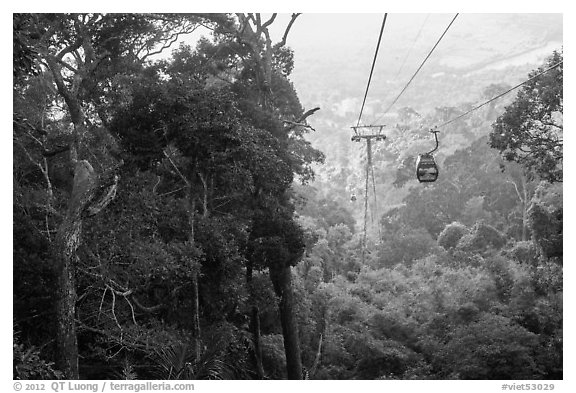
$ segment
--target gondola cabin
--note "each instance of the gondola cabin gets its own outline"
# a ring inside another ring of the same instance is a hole
[[[416,172],[417,178],[419,182],[433,182],[437,180],[439,172],[436,163],[432,154],[430,153],[424,153],[418,155],[416,166]]]

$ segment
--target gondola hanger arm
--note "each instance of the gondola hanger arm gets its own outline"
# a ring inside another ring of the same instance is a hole
[[[439,131],[436,129],[431,129],[430,132],[434,134],[435,138],[436,145],[434,149],[428,152],[427,154],[431,154],[437,150],[439,146],[439,143],[437,135],[440,131]]]

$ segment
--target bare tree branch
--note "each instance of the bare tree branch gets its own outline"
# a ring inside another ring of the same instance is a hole
[[[70,146],[68,145],[64,145],[66,146],[58,146],[52,150],[43,150],[42,155],[45,157],[52,157],[54,156],[70,150]]]
[[[270,19],[260,26],[259,31],[260,29],[260,31],[265,29],[273,23],[277,16],[277,13],[273,13]]]
[[[107,285],[106,286],[111,290],[112,296],[112,300],[111,311],[115,322],[119,329],[122,331],[122,327],[119,322],[116,316],[115,311],[116,296],[115,293],[112,288]]]
[[[170,35],[169,37],[165,38],[165,43],[158,50],[146,53],[141,59],[143,61],[149,57],[160,53],[166,49],[172,46],[178,39],[181,35],[185,34],[189,34],[195,31],[201,24],[196,24],[191,26],[187,25],[183,26],[180,30]],[[145,46],[139,50],[138,49],[137,55],[145,48]]]
[[[80,35],[76,38],[76,40],[72,45],[68,46],[63,49],[58,53],[54,56],[61,61],[65,55],[73,52],[80,48],[81,48],[83,41],[84,37]],[[77,23],[75,20],[75,25],[77,25]]]
[[[309,129],[313,131],[316,131],[312,126],[306,123],[300,123],[292,121],[287,120],[283,120],[283,123],[291,125],[285,129],[288,131],[291,130],[296,127],[303,127]]]
[[[54,62],[55,61],[66,68],[71,71],[75,74],[78,73],[78,70],[71,65],[66,62],[62,59],[57,57],[57,56],[50,54],[45,54],[45,56],[53,58]]]
[[[177,173],[187,186],[190,186],[189,182],[186,178],[180,171],[172,159],[172,157],[164,151],[163,150],[164,155],[168,158],[169,161],[176,171]]]
[[[88,331],[102,335],[109,339],[111,342],[115,342],[116,344],[121,346],[125,348],[138,349],[136,350],[149,351],[149,345],[140,344],[135,340],[132,342],[128,342],[125,340],[120,339],[109,332],[104,330],[99,329],[89,326],[85,324],[80,320],[76,319],[75,321],[80,328]]]
[[[311,129],[311,130],[315,131],[315,130],[312,126],[308,125],[305,121],[309,116],[313,115],[316,111],[320,110],[320,107],[316,107],[305,112],[299,119],[295,121],[287,120],[282,120],[284,124],[288,124],[291,125],[286,128],[287,132],[288,131],[298,126],[300,126]]]
[[[108,290],[108,286],[105,286],[101,299],[100,305],[99,308],[97,321],[98,320],[99,322],[100,318],[102,312],[102,309],[106,293]]]
[[[287,26],[282,39],[279,44],[279,46],[283,46],[286,44],[288,35],[291,28],[298,16],[302,14],[300,13],[293,13],[291,17],[291,19]]]
[[[145,306],[140,303],[137,299],[136,297],[132,296],[132,299],[135,305],[140,309],[145,312],[150,313],[154,313],[158,311],[164,307],[164,305],[163,304],[159,304],[154,306]]]
[[[305,112],[297,121],[299,123],[303,122],[305,120],[310,116],[320,109],[320,107],[316,107]]]

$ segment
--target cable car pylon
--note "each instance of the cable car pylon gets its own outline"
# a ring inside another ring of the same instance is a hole
[[[372,141],[382,141],[386,139],[386,135],[381,132],[386,125],[359,125],[350,127],[354,130],[354,134],[350,140],[357,142],[364,140],[366,141],[367,157],[366,171],[365,190],[364,213],[364,228],[362,244],[362,260],[364,264],[367,234],[368,208],[369,178],[371,173],[373,186],[374,200],[374,211],[371,217],[378,217],[377,210],[378,212],[376,190],[374,176],[374,170],[372,162]],[[376,129],[375,133],[361,133],[359,129]],[[380,234],[380,228],[378,224],[378,229]]]
[[[354,126],[350,127],[354,130],[354,134],[351,139],[352,141],[359,142],[363,139],[370,141],[374,139],[378,141],[386,139],[386,136],[381,133],[385,125],[361,125],[363,126],[357,125],[359,126]],[[366,128],[373,129],[378,129],[377,133],[373,134],[362,134],[357,130]]]

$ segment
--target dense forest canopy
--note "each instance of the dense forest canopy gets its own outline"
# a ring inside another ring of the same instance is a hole
[[[324,109],[323,101],[305,109],[291,80],[297,54],[289,46],[291,28],[299,23],[300,13],[278,21],[276,14],[13,14],[13,376],[18,379],[563,379],[563,83],[562,50],[555,51],[524,77],[528,82],[507,96],[442,128],[437,158],[442,174],[434,184],[417,184],[414,171],[416,156],[433,145],[424,127],[457,117],[474,107],[470,102],[437,107],[431,112],[407,106],[398,109],[385,142],[374,145],[373,158],[378,205],[371,203],[366,243],[362,231],[364,154],[327,162],[326,157],[351,143],[336,137],[327,144],[317,143],[325,134],[313,121]],[[212,33],[191,45],[175,43],[183,36],[206,26]],[[510,89],[509,85],[489,82],[484,87],[486,100]],[[269,32],[272,27],[283,32],[275,42]],[[170,57],[154,58],[161,51],[171,51]]]

